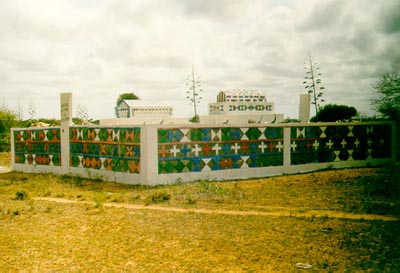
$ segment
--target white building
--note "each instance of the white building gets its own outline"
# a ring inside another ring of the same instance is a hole
[[[172,115],[173,113],[173,107],[171,103],[167,101],[149,100],[123,100],[118,106],[116,110],[118,118],[100,119],[100,125],[121,125],[144,124],[152,124],[169,123],[173,123],[175,120]]]
[[[268,102],[264,93],[260,91],[234,90],[232,91],[222,91],[217,94],[217,103],[209,103],[209,114],[205,116],[200,116],[200,124],[236,124],[259,123],[267,124],[268,123],[280,123],[284,118],[283,114],[275,114],[274,102]],[[173,110],[172,106],[169,102],[163,101],[129,100],[125,100],[117,107],[118,119],[105,119],[99,121],[101,125],[149,124],[190,124],[189,118],[174,118],[172,115]]]
[[[209,103],[209,116],[218,115],[238,115],[246,117],[257,116],[265,116],[266,120],[270,120],[271,115],[275,117],[276,116],[273,102],[267,102],[264,92],[253,90],[235,90],[231,91],[222,91],[217,94],[217,103]],[[283,114],[282,117],[283,120]]]
[[[220,91],[217,96],[217,102],[262,102],[266,101],[265,95],[260,91],[254,90],[226,90],[224,91]]]
[[[172,116],[173,110],[172,106],[169,102],[165,101],[138,100],[124,100],[117,106],[117,116],[120,118],[144,117],[167,117]]]

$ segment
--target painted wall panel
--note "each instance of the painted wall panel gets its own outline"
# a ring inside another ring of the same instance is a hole
[[[136,128],[82,127],[70,127],[70,167],[93,169],[108,171],[128,173],[140,173],[140,128]]]
[[[61,151],[60,128],[31,129],[19,129],[13,131],[14,141],[14,163],[19,164],[54,166],[61,166]]]
[[[370,160],[384,158],[390,158],[392,155],[391,139],[392,133],[392,125],[333,125],[329,126],[291,127],[291,164],[295,165],[311,163],[319,163],[343,161],[362,160]]]
[[[204,128],[174,128],[158,129],[158,161],[159,165],[158,170],[159,174],[170,173],[202,172],[222,170],[251,168],[283,165],[283,128],[279,127],[208,127]]]

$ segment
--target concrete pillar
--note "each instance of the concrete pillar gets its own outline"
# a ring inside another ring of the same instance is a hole
[[[140,155],[141,161],[141,174],[143,181],[142,182],[147,185],[155,185],[159,184],[158,181],[158,139],[157,137],[158,129],[156,125],[150,125],[149,124],[141,126],[141,157]]]
[[[301,122],[308,122],[310,118],[310,101],[311,99],[310,94],[300,94],[299,113],[299,120],[301,120]]]
[[[291,127],[284,127],[283,129],[284,143],[284,147],[283,162],[284,168],[289,168],[291,164]]]
[[[14,133],[14,129],[12,128],[10,129],[11,143],[10,141],[11,145],[11,151],[10,149],[11,155],[11,169],[14,170],[15,160],[15,144]]]
[[[70,150],[69,139],[69,126],[72,125],[72,93],[61,93],[60,99],[61,125],[60,131],[61,139],[61,174],[65,174],[69,173]]]

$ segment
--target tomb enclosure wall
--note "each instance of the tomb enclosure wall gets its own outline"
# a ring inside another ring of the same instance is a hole
[[[345,168],[382,165],[396,160],[397,140],[395,122],[355,122],[353,123],[304,123],[282,124],[184,124],[110,125],[54,127],[46,128],[13,128],[11,132],[12,138],[11,157],[12,169],[16,171],[37,173],[48,172],[59,174],[78,175],[84,177],[131,184],[155,185],[198,180],[221,180],[265,177],[285,174],[307,172],[330,168]],[[63,133],[68,135],[62,138]]]

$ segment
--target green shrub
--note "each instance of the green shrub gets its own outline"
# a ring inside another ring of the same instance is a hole
[[[27,196],[26,192],[22,191],[18,191],[17,190],[15,199],[18,200],[23,200],[28,197]]]
[[[165,202],[171,199],[171,195],[167,193],[162,191],[163,192],[157,192],[151,195],[146,198],[147,203],[151,202],[152,203],[160,203]]]

